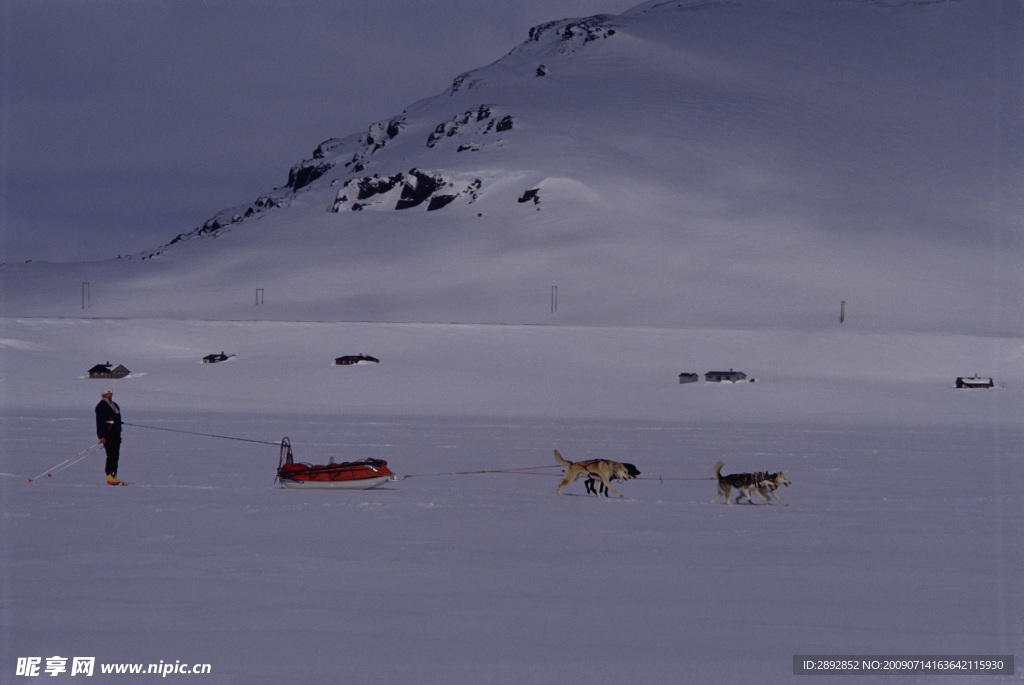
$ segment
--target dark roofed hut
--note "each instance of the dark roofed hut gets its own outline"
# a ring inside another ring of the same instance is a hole
[[[115,367],[111,368],[111,364],[109,361],[105,364],[98,364],[91,368],[88,373],[90,379],[117,379],[124,378],[130,375],[130,371],[124,366],[119,364]]]
[[[994,388],[994,380],[990,377],[980,377],[976,375],[972,377],[958,377],[956,380],[956,388]]]
[[[747,374],[731,369],[728,371],[710,371],[705,374],[705,380],[708,382],[741,382],[747,380]]]
[[[359,355],[347,355],[335,359],[335,365],[354,365],[364,363],[379,363],[379,359],[366,355],[361,354]]]

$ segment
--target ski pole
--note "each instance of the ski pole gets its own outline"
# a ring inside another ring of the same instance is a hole
[[[89,451],[76,459],[58,468],[52,470],[46,475],[49,477],[66,469],[80,462],[94,452]]]
[[[30,478],[29,483],[45,475],[49,477],[56,473],[69,467],[88,456],[102,446],[103,443],[98,442],[86,449],[48,469],[34,478]]]

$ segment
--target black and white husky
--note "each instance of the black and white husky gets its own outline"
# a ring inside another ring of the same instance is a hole
[[[775,499],[783,505],[788,506],[778,495],[778,488],[782,485],[788,486],[790,482],[782,472],[772,473],[764,472],[742,473],[722,475],[721,472],[724,462],[716,462],[714,472],[718,482],[718,492],[712,502],[716,502],[720,497],[725,497],[727,503],[732,504],[731,495],[732,490],[736,489],[739,493],[735,500],[735,504],[745,499],[747,503],[752,504],[751,493],[755,494],[766,504],[770,504],[770,496],[774,495]]]

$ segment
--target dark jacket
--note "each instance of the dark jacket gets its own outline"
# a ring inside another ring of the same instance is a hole
[[[105,438],[109,439],[120,440],[121,435],[122,423],[119,406],[111,400],[102,399],[97,405],[95,410],[96,416],[96,423],[97,437],[101,439]]]

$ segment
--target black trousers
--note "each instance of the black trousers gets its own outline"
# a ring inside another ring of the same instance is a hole
[[[119,455],[121,444],[120,438],[107,438],[104,446],[106,454],[105,473],[108,475],[116,475],[118,467]]]

